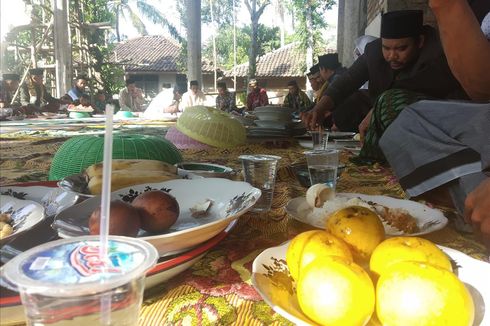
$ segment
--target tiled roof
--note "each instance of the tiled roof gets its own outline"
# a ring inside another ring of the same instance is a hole
[[[296,43],[291,43],[273,51],[265,54],[257,59],[256,77],[303,77],[306,69],[305,54],[296,48]],[[243,64],[236,66],[236,75],[239,77],[246,77],[248,70],[248,62]],[[234,68],[224,72],[225,77],[231,77],[233,74]]]
[[[111,62],[116,62],[120,64],[125,63],[125,71],[139,72],[143,71],[160,72],[181,72],[177,65],[177,61],[181,50],[181,45],[170,38],[160,35],[154,35],[152,36],[144,36],[128,40],[120,43],[115,47],[114,52],[111,56]],[[203,72],[213,72],[213,67],[212,63],[203,61],[202,66]]]

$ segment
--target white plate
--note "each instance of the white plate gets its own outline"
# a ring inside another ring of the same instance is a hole
[[[272,309],[296,325],[317,325],[302,313],[296,298],[296,293],[292,283],[286,263],[286,252],[290,242],[288,242],[280,246],[267,249],[257,256],[252,265],[252,284],[265,301],[272,307]],[[472,296],[475,303],[475,320],[474,325],[490,325],[490,282],[488,282],[488,275],[490,275],[490,264],[474,259],[458,251],[446,247],[439,246],[458,265],[457,274],[460,280],[465,283]]]
[[[385,229],[386,235],[391,236],[405,235],[410,236],[420,235],[430,233],[443,228],[449,222],[441,211],[413,201],[398,199],[386,196],[378,196],[353,193],[336,193],[337,197],[352,198],[358,197],[367,202],[369,201],[386,206],[390,208],[401,208],[406,210],[416,219],[420,232],[407,234],[389,225],[383,221]],[[308,204],[305,197],[297,197],[290,200],[285,207],[286,212],[298,221],[311,225],[318,228],[325,228],[325,221],[319,222],[318,221],[312,222],[308,221],[307,215],[312,212],[312,208]]]
[[[254,122],[258,127],[263,128],[282,129],[286,129],[292,125],[292,121],[287,121],[267,120],[255,120]]]
[[[344,146],[343,149],[345,149],[347,151],[351,152],[352,154],[359,155],[361,151],[362,147],[358,146]]]
[[[14,197],[18,199],[34,201],[42,205],[45,209],[45,213],[47,216],[56,214],[69,207],[75,204],[79,197],[74,193],[62,190],[64,189],[42,186],[4,186],[0,188],[0,194]]]
[[[166,281],[179,274],[193,265],[198,261],[211,249],[221,242],[229,233],[236,223],[235,219],[224,230],[214,237],[197,246],[196,248],[173,257],[160,258],[156,265],[146,273],[145,284],[145,290]],[[1,325],[16,325],[25,323],[25,316],[24,311],[19,294],[3,287],[0,287],[0,307]]]
[[[13,233],[6,237],[0,240],[0,246],[17,236],[21,233],[29,229],[44,219],[44,207],[34,201],[17,199],[13,197],[4,195],[0,195],[0,213],[10,214],[11,222],[13,229]]]
[[[159,189],[167,191],[177,199],[180,209],[180,214],[176,223],[165,233],[156,235],[147,233],[141,230],[138,236],[154,245],[161,256],[174,254],[191,248],[213,237],[227,227],[231,222],[250,209],[261,195],[261,191],[247,183],[220,178],[202,178],[190,180],[180,179],[157,183],[134,186],[113,192],[111,196],[113,200],[118,199],[129,202],[142,192],[153,189]],[[57,215],[53,227],[57,230],[60,237],[65,238],[89,234],[88,221],[91,214],[100,204],[100,195],[86,200],[65,210]],[[195,218],[191,216],[190,208],[210,198],[213,202],[207,216]]]

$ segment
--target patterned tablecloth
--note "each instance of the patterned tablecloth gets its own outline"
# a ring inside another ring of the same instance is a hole
[[[289,167],[292,163],[303,159],[303,149],[294,140],[267,142],[228,149],[188,150],[183,152],[185,160],[211,162],[239,168],[238,155],[252,153],[272,154],[282,156],[271,211],[266,213],[248,213],[242,216],[228,237],[208,253],[196,264],[173,279],[146,291],[139,325],[288,325],[287,321],[272,310],[261,298],[251,285],[251,266],[254,259],[260,252],[269,247],[275,246],[291,238],[298,233],[313,228],[287,217],[283,208],[290,199],[304,194],[306,189],[298,183]],[[46,180],[51,157],[66,138],[59,138],[47,135],[29,135],[25,134],[20,137],[13,135],[2,135],[1,141],[0,176],[0,184],[33,180]],[[341,159],[347,166],[338,183],[338,191],[390,196],[404,198],[404,193],[389,169],[382,166],[356,166],[348,163],[348,153],[343,153]],[[459,250],[476,258],[484,260],[488,258],[483,245],[475,240],[472,234],[460,233],[454,227],[454,212],[439,206],[450,219],[448,226],[425,237],[439,244]],[[164,134],[164,129],[155,133]]]

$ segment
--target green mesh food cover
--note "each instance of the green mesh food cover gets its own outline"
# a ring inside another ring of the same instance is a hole
[[[52,161],[49,173],[49,180],[58,180],[70,175],[76,174],[81,172],[91,165],[103,160],[104,135],[98,136],[79,136],[71,138],[61,145],[56,153]],[[164,161],[173,164],[178,163],[182,161],[182,157],[179,151],[172,143],[165,139],[153,136],[139,135],[114,135],[113,140],[113,159],[143,159]]]
[[[228,148],[243,145],[246,141],[246,134],[245,127],[239,121],[232,118],[228,113],[212,108],[201,106],[188,107],[182,114],[177,121],[176,127],[180,132],[193,139],[205,144],[221,148]]]

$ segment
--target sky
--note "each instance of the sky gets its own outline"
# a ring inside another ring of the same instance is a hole
[[[0,0],[0,34],[1,40],[4,40],[5,35],[12,27],[29,23],[29,18],[25,11],[25,5],[23,0]],[[163,0],[147,0],[147,2],[152,4],[159,8],[174,25],[179,26],[179,33],[184,34],[183,28],[179,24],[175,1]],[[336,37],[337,15],[337,5],[325,13],[326,22],[332,27],[327,30],[327,38]],[[278,17],[274,12],[272,5],[269,4],[259,22],[269,26],[278,26]],[[247,9],[241,0],[236,0],[241,2],[241,7],[237,14],[238,25],[250,24],[250,18]],[[129,38],[133,38],[139,36],[136,30],[127,22],[123,22],[121,28],[122,34]],[[213,30],[210,26],[202,26],[202,41],[203,43],[211,37]],[[161,34],[163,29],[158,26],[148,23],[147,28],[150,35]],[[286,19],[286,31],[291,33],[292,27],[291,19]]]
[[[335,5],[332,9],[325,12],[325,19],[330,27],[327,31],[328,37],[333,34],[336,39],[336,32],[338,11],[338,7]],[[259,22],[268,26],[279,26],[279,16],[275,13],[272,5],[269,5],[266,9],[261,17]],[[178,14],[174,1],[167,1],[163,0],[165,4],[165,10],[163,11],[166,15],[174,24],[176,26],[180,25],[178,21],[179,14]],[[242,26],[250,23],[250,16],[246,7],[241,0],[235,0],[241,3],[240,9],[237,12],[237,18],[238,26]],[[130,38],[137,37],[138,35],[137,31],[127,22],[124,28],[124,34]],[[205,43],[212,35],[213,29],[209,26],[202,26],[202,42]],[[149,34],[157,34],[161,33],[161,27],[152,24],[148,24],[148,30]],[[285,28],[286,32],[292,33],[293,27],[290,16],[289,19],[285,18],[286,24]],[[148,2],[154,4],[158,9],[158,0],[148,0]],[[179,33],[184,34],[185,32],[182,26],[178,26],[180,27]],[[221,0],[214,0],[215,2],[219,2]],[[203,2],[209,0],[200,0]]]

